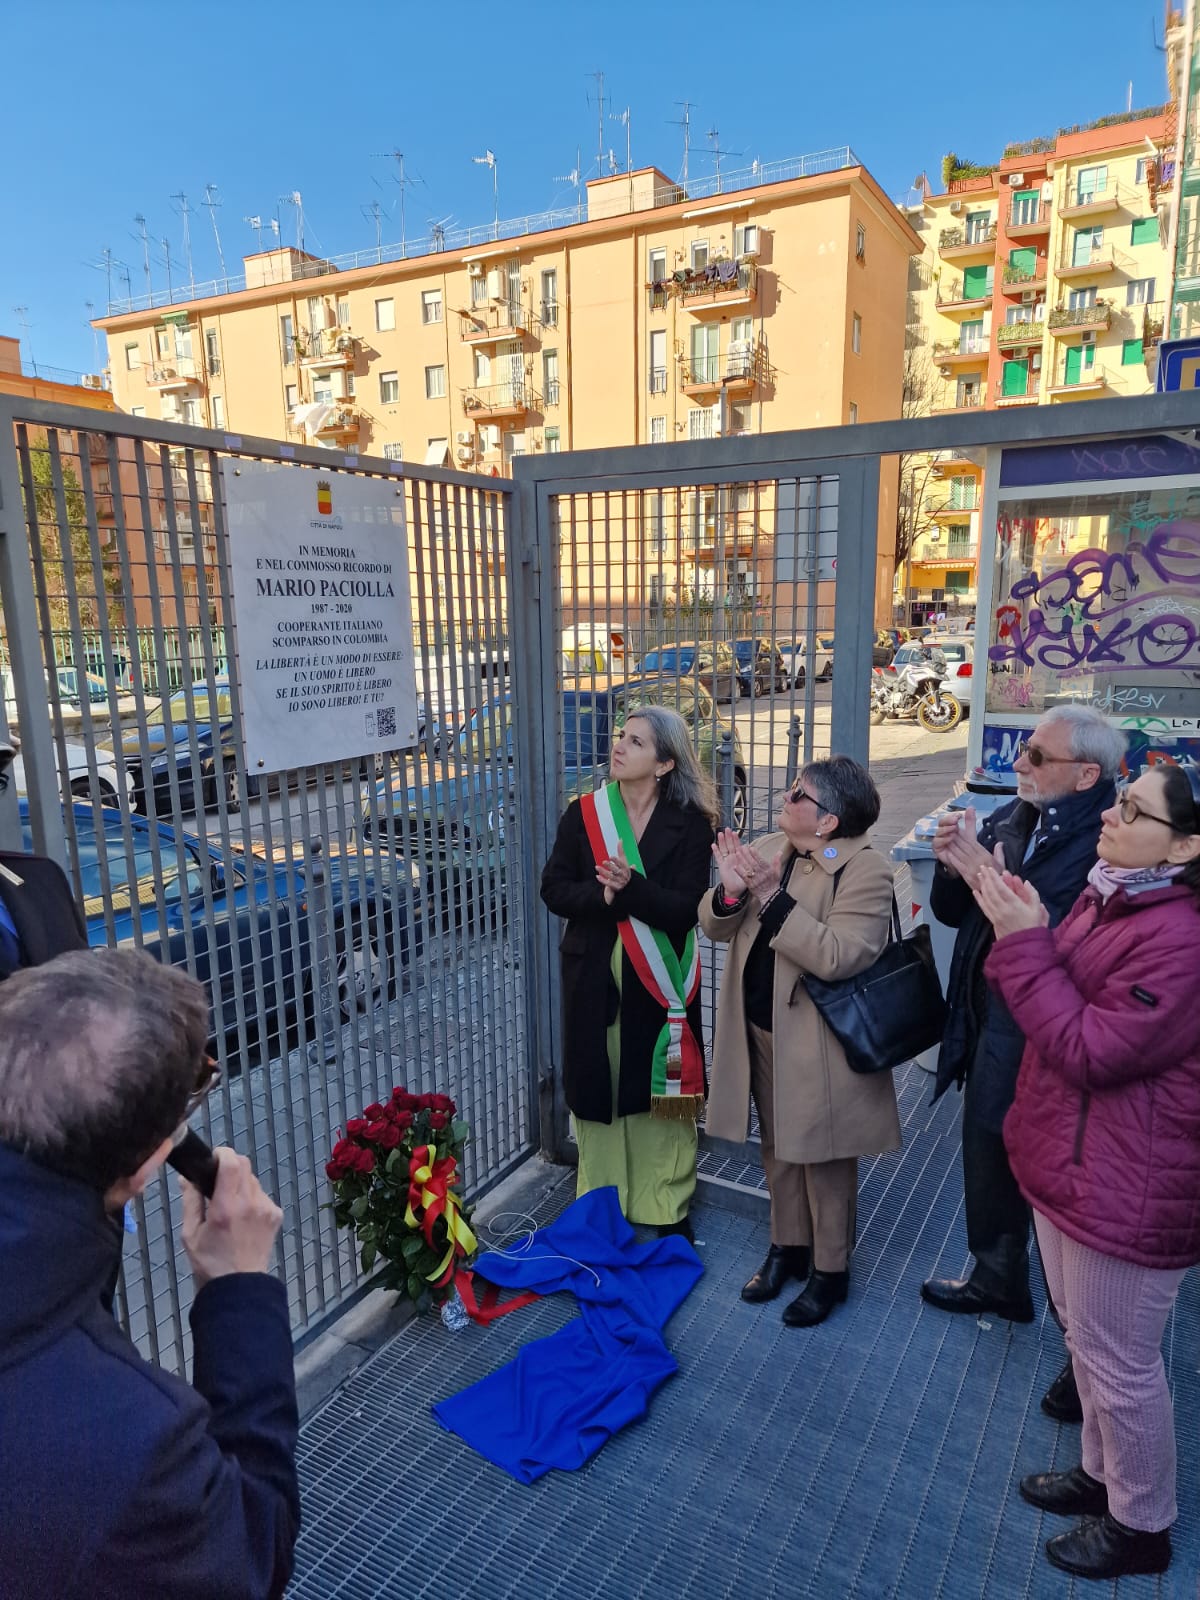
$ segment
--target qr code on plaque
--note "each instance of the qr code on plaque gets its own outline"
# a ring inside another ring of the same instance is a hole
[[[395,737],[397,730],[397,713],[396,708],[379,708],[376,713],[376,732],[378,737]]]

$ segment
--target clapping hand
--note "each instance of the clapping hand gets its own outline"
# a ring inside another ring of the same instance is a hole
[[[778,886],[788,851],[786,845],[772,861],[766,861],[751,847],[743,843],[735,830],[726,828],[720,831],[713,846],[713,853],[726,899],[736,899],[747,889],[762,900]]]
[[[963,810],[951,812],[940,818],[932,844],[934,856],[945,869],[974,887],[984,870],[991,870],[993,862],[986,849],[978,843],[976,811],[972,806]]]
[[[608,857],[596,866],[596,877],[602,886],[606,905],[611,905],[616,892],[627,886],[632,876],[632,869],[627,861],[624,852],[623,845],[619,841],[617,855]]]
[[[976,902],[992,924],[998,940],[1012,933],[1049,925],[1049,914],[1033,885],[1012,873],[989,866],[980,872],[974,895]]]

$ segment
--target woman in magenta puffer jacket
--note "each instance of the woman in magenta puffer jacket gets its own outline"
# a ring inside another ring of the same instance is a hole
[[[1079,1527],[1048,1540],[1047,1556],[1054,1565],[1087,1578],[1162,1572],[1171,1560],[1169,1529],[1176,1517],[1174,1420],[1160,1349],[1165,1324],[1186,1269],[1200,1259],[1200,772],[1161,765],[1143,773],[1104,815],[1097,862],[1084,892],[1064,921],[1052,932],[1034,889],[1010,874],[983,870],[975,895],[998,937],[984,969],[1027,1038],[1014,1101],[1003,1128],[1012,1171],[1031,1206],[1051,1294],[1063,1316],[1084,1415],[1081,1466],[1022,1479],[1021,1496],[1044,1510],[1084,1518]]]

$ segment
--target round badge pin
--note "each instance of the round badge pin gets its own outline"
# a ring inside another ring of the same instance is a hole
[[[830,846],[825,848],[822,855],[827,859],[836,859],[838,852],[835,847]]]

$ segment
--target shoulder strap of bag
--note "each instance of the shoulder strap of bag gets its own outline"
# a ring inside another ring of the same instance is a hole
[[[891,923],[889,931],[889,943],[894,942],[898,943],[902,941],[902,934],[899,910],[894,888],[893,886],[892,897],[892,910]],[[847,862],[837,869],[833,876],[833,889],[831,897],[831,906],[836,894],[839,881],[846,868]]]

